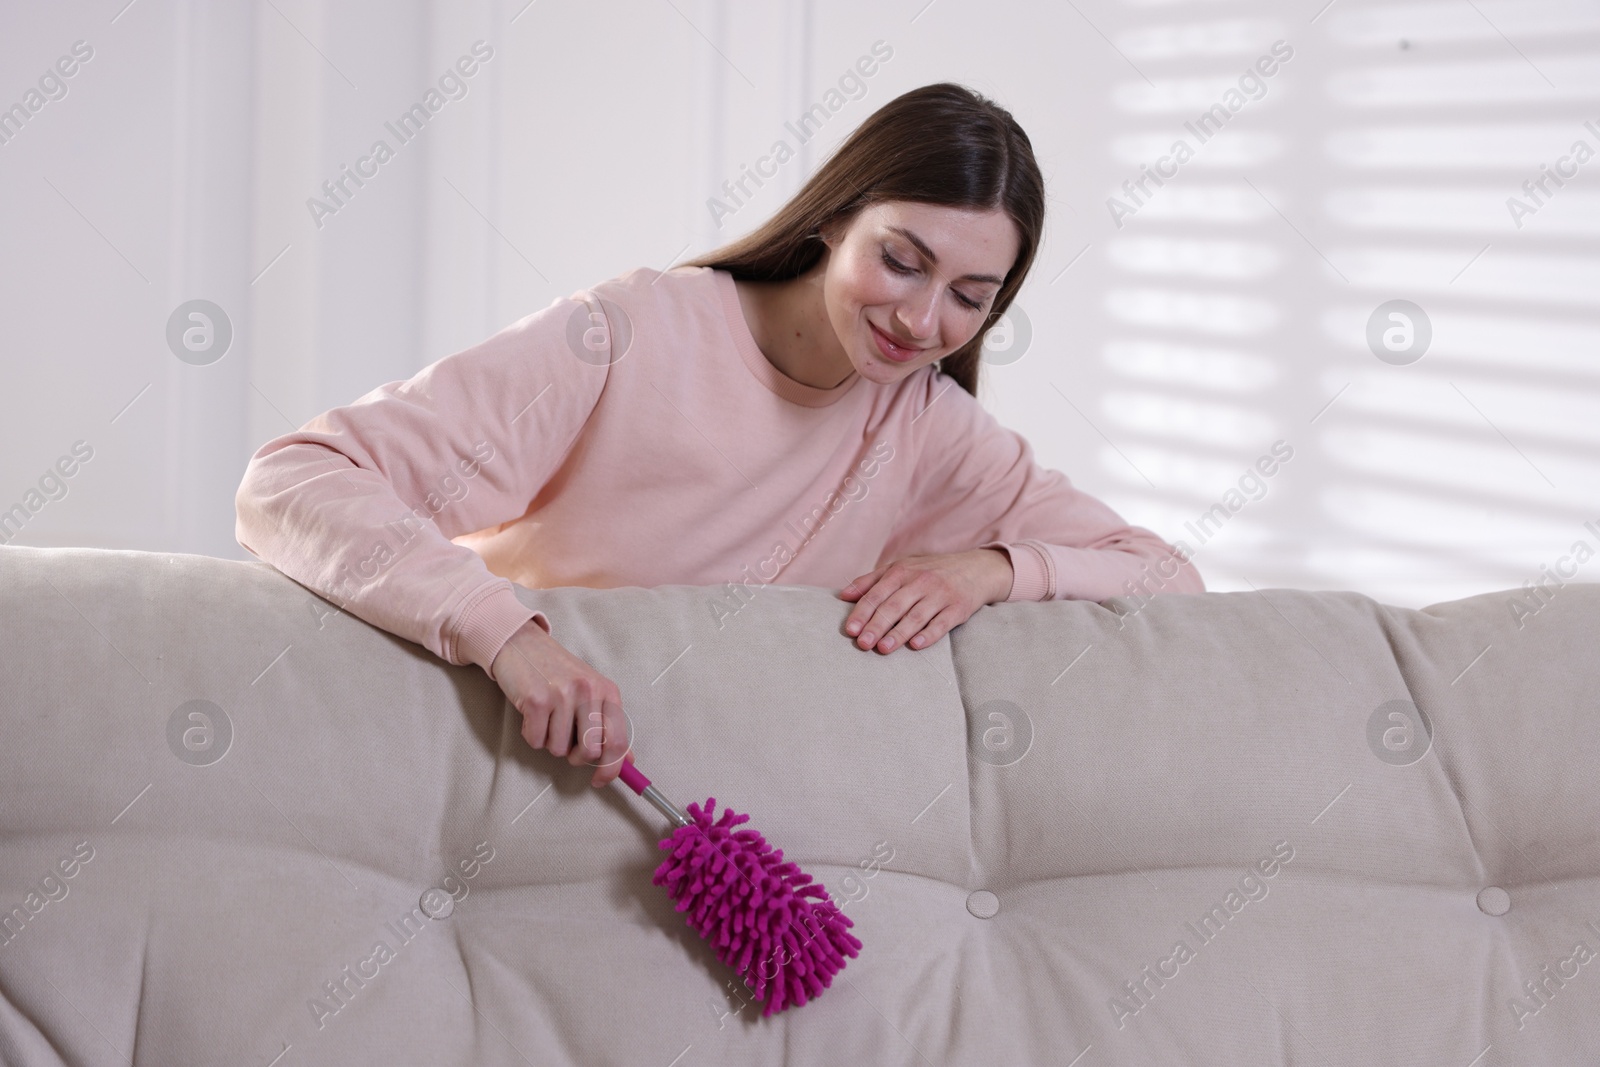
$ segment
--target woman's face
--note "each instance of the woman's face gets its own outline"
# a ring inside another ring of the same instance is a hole
[[[857,374],[879,384],[897,381],[964,346],[988,321],[988,314],[1019,249],[1019,235],[1010,217],[1000,210],[978,211],[896,200],[871,206],[856,214],[845,233],[826,238],[830,251],[824,279],[824,302],[832,325]]]

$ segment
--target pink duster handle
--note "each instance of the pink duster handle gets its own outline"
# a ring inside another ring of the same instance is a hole
[[[641,795],[651,784],[650,780],[631,763],[624,761],[618,777],[626,785]]]
[[[683,827],[691,825],[692,819],[668,800],[651,784],[650,780],[631,763],[624,761],[617,779],[646,799],[671,821],[675,827]]]

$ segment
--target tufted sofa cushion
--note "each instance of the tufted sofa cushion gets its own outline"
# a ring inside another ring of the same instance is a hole
[[[769,1019],[650,881],[665,820],[622,786],[592,790],[588,772],[529,749],[499,689],[476,667],[457,668],[332,606],[267,566],[176,554],[0,548],[0,909],[0,1060],[7,1064],[735,1064],[1577,1064],[1600,1049],[1600,706],[1600,590],[1573,583],[1547,594],[1536,613],[1512,611],[1515,590],[1409,611],[1346,592],[1291,591],[991,605],[928,651],[859,652],[841,631],[850,606],[822,588],[762,586],[719,625],[719,587],[521,590],[552,619],[558,640],[620,684],[639,766],[680,806],[712,796],[740,811],[841,901],[865,947],[820,1000]]]

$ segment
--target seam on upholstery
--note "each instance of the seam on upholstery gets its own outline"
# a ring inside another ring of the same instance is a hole
[[[148,972],[150,957],[150,931],[151,921],[150,914],[147,910],[145,916],[139,984],[135,999],[132,1039],[129,1056],[132,1062],[136,1063],[139,1059],[138,1052],[141,1023],[145,1006],[144,991],[148,984]]]
[[[1457,805],[1461,828],[1472,850],[1477,870],[1477,880],[1481,883],[1487,879],[1488,873],[1479,844],[1473,833],[1472,824],[1465,811],[1467,802],[1456,775],[1452,768],[1442,757],[1437,737],[1440,725],[1439,716],[1431,711],[1418,699],[1407,672],[1407,666],[1393,636],[1396,620],[1394,612],[1398,610],[1410,611],[1415,609],[1399,609],[1382,604],[1363,594],[1354,594],[1374,608],[1378,628],[1388,648],[1409,703],[1428,716],[1430,727],[1429,752],[1422,758],[1434,757]],[[1520,852],[1511,838],[1507,836],[1513,850]]]
[[[961,765],[965,778],[965,794],[967,798],[967,809],[965,833],[967,861],[967,882],[975,880],[977,872],[974,817],[975,807],[972,745],[971,740],[971,710],[969,706],[967,683],[958,661],[956,643],[960,628],[947,635],[950,642],[949,657],[961,712],[961,743],[963,755]]]

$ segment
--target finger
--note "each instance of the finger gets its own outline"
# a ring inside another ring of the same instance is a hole
[[[610,768],[613,773],[620,773],[623,757],[631,755],[631,744],[632,726],[631,720],[619,703],[608,701],[606,705],[608,726],[600,756],[602,765]]]
[[[877,646],[880,651],[886,653],[901,645],[923,629],[927,622],[936,616],[948,605],[949,602],[931,594],[920,598],[880,640]]]
[[[604,708],[606,725],[603,741],[599,753],[599,763],[593,781],[595,785],[606,785],[621,773],[625,757],[630,755],[630,737],[631,723],[619,705],[608,700]]]
[[[839,591],[839,596],[844,599],[849,599],[862,593],[869,589],[886,568],[878,568],[854,579]]]
[[[887,569],[861,597],[847,619],[845,628],[847,634],[854,636],[859,635],[857,643],[863,648],[869,648],[877,636],[881,636],[898,618],[898,614],[877,626],[872,641],[866,638],[876,615],[891,599],[906,582],[902,572],[891,567]]]
[[[959,613],[953,605],[947,607],[926,624],[921,631],[910,638],[906,646],[915,649],[924,649],[935,643],[963,620],[958,618]]]
[[[530,702],[528,709],[521,711],[524,718],[522,736],[534,750],[544,749],[548,732],[548,709]]]
[[[936,601],[926,609],[923,605],[929,599],[929,595],[924,595],[896,618],[891,615],[892,623],[871,647],[882,653],[886,654],[902,644],[907,638],[921,629],[927,617],[931,617],[942,606],[942,602]]]
[[[562,693],[558,698],[550,716],[546,739],[548,751],[554,756],[565,757],[570,748],[577,708],[576,700]]]
[[[605,725],[601,702],[597,700],[583,704],[575,724],[577,735],[567,758],[573,766],[594,762],[599,755],[605,730]]]
[[[888,634],[923,596],[923,589],[914,580],[898,588],[879,605],[863,626],[857,644],[864,649],[871,649]]]
[[[593,715],[598,724],[589,730],[589,740],[595,743],[587,755],[587,763],[600,766],[612,765],[622,759],[622,750],[626,749],[627,733],[631,727],[619,704],[607,696],[605,700],[595,702]]]

